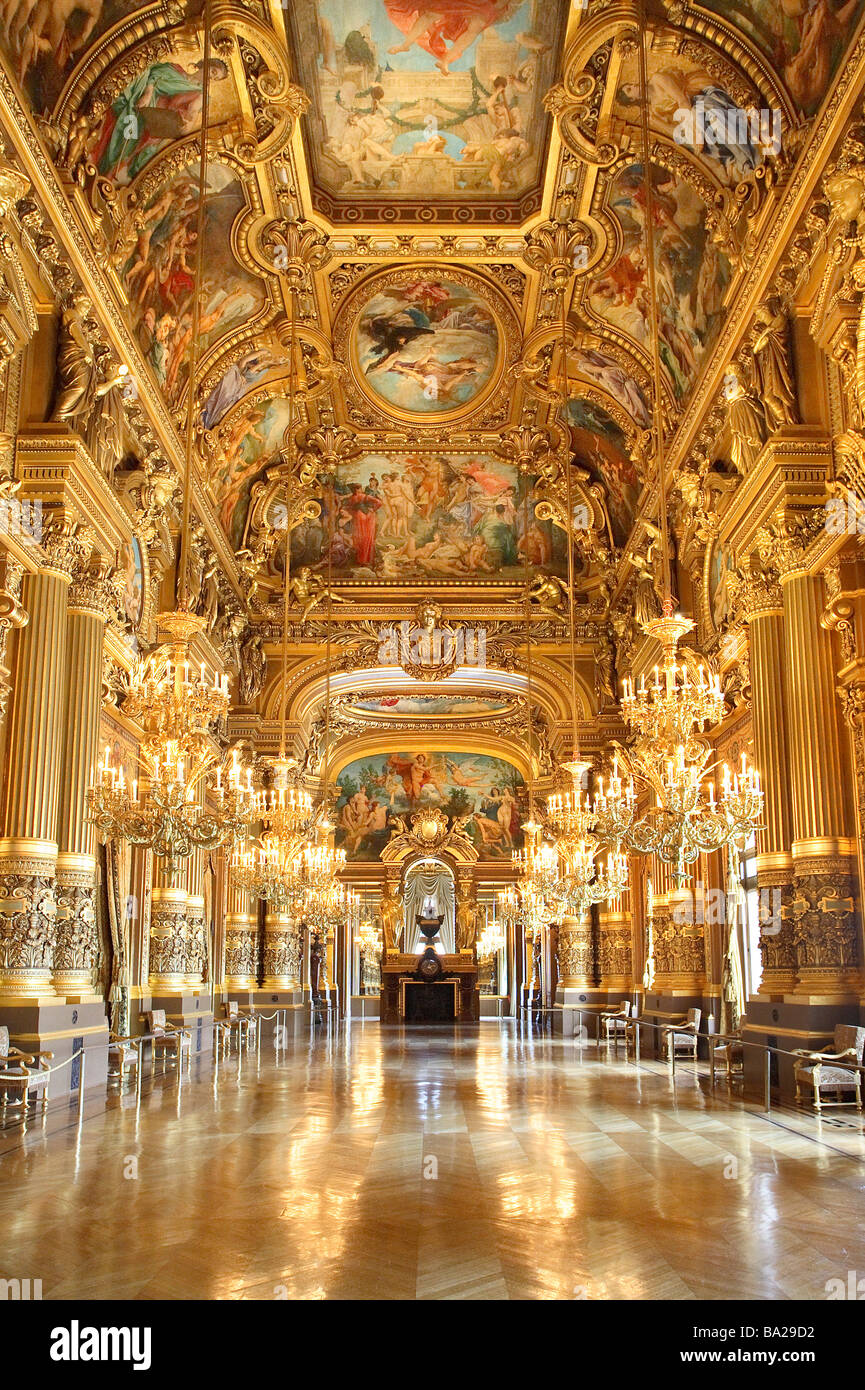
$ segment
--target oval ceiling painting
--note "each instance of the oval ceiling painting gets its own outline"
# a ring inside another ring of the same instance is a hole
[[[351,331],[351,353],[354,376],[364,393],[381,409],[413,417],[429,417],[430,423],[465,412],[479,402],[490,386],[499,361],[501,336],[498,322],[482,294],[470,284],[447,278],[396,275],[380,280],[358,314]]]

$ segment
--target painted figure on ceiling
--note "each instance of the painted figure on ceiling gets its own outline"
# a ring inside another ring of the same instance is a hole
[[[437,59],[436,65],[443,74],[448,75],[450,65],[465,53],[482,33],[492,25],[506,21],[519,7],[521,0],[425,0],[384,0],[385,8],[392,22],[405,36],[404,43],[392,45],[388,50],[391,54],[406,53],[415,43]]]

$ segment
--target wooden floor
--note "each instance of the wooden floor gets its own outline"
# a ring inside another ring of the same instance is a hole
[[[276,1059],[269,1046],[219,1067],[196,1063],[179,1087],[172,1074],[90,1109],[80,1128],[64,1105],[27,1129],[0,1132],[0,1277],[42,1278],[43,1298],[310,1299],[826,1299],[825,1281],[865,1269],[865,1150],[859,1125],[842,1116],[824,1122],[780,1112],[768,1120],[682,1070],[673,1088],[665,1068],[607,1059],[591,1045],[516,1032],[514,1023],[487,1023],[479,1029],[383,1029],[373,1022],[331,1038],[298,1041]]]

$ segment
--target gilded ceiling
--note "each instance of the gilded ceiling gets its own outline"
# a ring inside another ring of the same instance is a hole
[[[300,0],[285,6],[250,0],[213,6],[202,316],[196,402],[207,494],[232,552],[262,553],[258,499],[284,449],[289,420],[290,302],[280,230],[287,218],[305,219],[313,242],[307,281],[297,299],[296,369],[309,389],[296,423],[347,425],[364,447],[326,479],[335,522],[332,562],[339,577],[398,582],[513,579],[524,562],[561,573],[564,540],[552,514],[536,515],[537,479],[492,455],[488,436],[531,420],[560,438],[561,332],[551,283],[558,216],[579,227],[576,287],[569,308],[569,422],[574,459],[605,543],[621,547],[629,537],[643,484],[637,436],[649,423],[651,359],[646,292],[644,185],[640,152],[637,49],[628,7],[505,0]],[[191,333],[204,61],[200,6],[13,0],[3,8],[2,38],[46,139],[52,139],[96,240],[104,243],[110,280],[138,349],[137,368],[183,428]],[[751,5],[669,6],[650,20],[649,93],[660,347],[668,412],[689,397],[723,328],[727,304],[747,252],[748,222],[783,155],[773,145],[775,116],[783,123],[788,158],[837,65],[858,3],[827,7],[821,28],[796,9],[758,0]],[[308,523],[294,539],[297,562],[321,565],[321,527]],[[260,570],[262,595],[282,565],[272,553]],[[775,113],[768,120],[734,123],[741,111]],[[732,120],[705,130],[705,112]]]
[[[525,574],[550,581],[534,593],[534,618],[562,638],[562,582],[575,573],[580,641],[609,638],[611,595],[646,584],[638,563],[650,540],[653,345],[647,291],[645,154],[640,121],[637,7],[626,0],[429,0],[212,0],[210,61],[206,67],[201,1],[8,0],[0,8],[0,38],[9,82],[55,172],[98,285],[92,294],[129,376],[116,412],[130,477],[139,466],[131,418],[146,419],[169,468],[182,472],[187,411],[192,391],[200,570],[211,545],[224,581],[265,642],[277,639],[284,571],[286,483],[309,499],[291,521],[295,642],[321,643],[324,628],[316,584],[327,570],[346,623],[360,633],[371,603],[394,618],[427,593],[456,606],[453,617],[483,614],[494,638],[512,639],[522,620]],[[648,130],[663,414],[674,472],[716,399],[733,331],[741,343],[746,321],[738,301],[773,230],[779,193],[817,138],[865,0],[794,3],[667,0],[648,9]],[[189,380],[201,157],[206,161],[201,321],[194,382]],[[391,718],[443,717],[445,709],[391,707]],[[722,428],[711,442],[722,474],[732,469]],[[561,693],[562,675],[539,663],[538,680]],[[200,143],[205,77],[210,101],[207,150]],[[320,666],[301,675],[321,701]],[[567,506],[573,506],[573,556],[568,556]],[[361,710],[371,722],[388,709]]]

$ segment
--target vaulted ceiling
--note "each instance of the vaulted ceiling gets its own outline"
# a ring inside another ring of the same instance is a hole
[[[508,627],[527,574],[568,577],[565,497],[583,510],[574,538],[581,639],[610,627],[609,598],[633,549],[654,480],[647,472],[654,353],[647,289],[645,148],[639,97],[640,12],[630,0],[429,0],[213,0],[203,257],[204,292],[195,381],[189,381],[205,66],[203,6],[171,0],[11,0],[0,8],[0,45],[98,259],[136,396],[181,468],[189,391],[193,391],[199,517],[250,620],[275,630],[285,567],[277,515],[284,495],[294,379],[296,467],[318,504],[292,533],[292,571],[330,572],[349,623],[377,603],[393,615],[430,594]],[[734,305],[778,207],[772,200],[819,126],[865,0],[781,5],[771,0],[666,1],[648,13],[648,144],[653,197],[662,406],[672,457],[692,439],[724,369]],[[468,681],[459,698],[482,694]]]
[[[348,521],[333,558],[338,575],[385,582],[512,579],[525,558],[495,530],[499,496],[510,531],[526,485],[491,449],[490,436],[513,424],[555,421],[560,326],[550,280],[557,216],[578,227],[577,276],[569,309],[569,418],[581,481],[595,486],[608,541],[626,541],[643,482],[635,439],[649,421],[651,357],[648,323],[635,12],[627,5],[570,6],[561,0],[443,0],[422,8],[410,0],[300,0],[284,5],[214,3],[203,313],[196,395],[211,504],[234,552],[249,548],[264,515],[252,505],[285,441],[289,410],[290,294],[280,267],[280,229],[287,218],[311,219],[321,245],[300,303],[296,365],[312,396],[300,406],[302,424],[349,424],[363,451],[339,470],[337,495],[379,493],[384,506],[371,555],[357,548]],[[201,8],[107,0],[35,5],[13,0],[4,11],[5,40],[21,83],[107,250],[110,278],[141,353],[138,368],[182,426],[188,371],[204,63]],[[670,417],[691,393],[723,328],[725,309],[747,251],[743,202],[756,204],[782,153],[772,145],[780,128],[789,159],[843,54],[845,31],[861,4],[849,0],[819,32],[793,7],[717,2],[709,7],[674,5],[650,17],[649,89],[661,352]],[[532,559],[561,573],[564,539],[548,521],[539,523]],[[726,134],[700,134],[698,117],[733,117]],[[298,546],[313,564],[322,558],[315,528]]]

